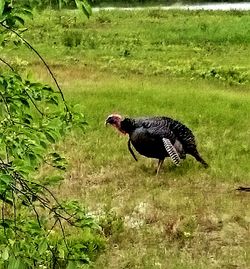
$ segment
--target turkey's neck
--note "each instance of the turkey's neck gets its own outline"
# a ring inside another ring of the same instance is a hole
[[[133,119],[125,118],[122,122],[121,120],[120,126],[120,130],[121,132],[129,134],[135,130],[135,121]]]

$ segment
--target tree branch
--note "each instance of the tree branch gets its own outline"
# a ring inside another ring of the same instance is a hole
[[[29,98],[32,103],[38,112],[43,116],[44,116],[44,114],[38,107],[32,98],[26,90],[24,88],[24,90],[26,94]]]
[[[9,109],[6,99],[2,93],[0,91],[0,95],[3,101],[6,108],[6,110],[10,118],[9,120],[13,123],[12,118],[12,116]]]
[[[66,247],[68,251],[68,254],[70,254],[70,250],[67,243],[66,239],[65,230],[64,232],[64,227],[63,226],[60,218],[58,218],[59,223],[62,233],[64,242]]]
[[[49,66],[43,58],[35,48],[27,41],[16,31],[10,27],[4,24],[4,22],[0,22],[1,26],[15,34],[24,42],[26,46],[30,48],[31,50],[35,52],[37,56],[38,56],[45,66],[50,74],[56,85],[60,93],[60,94],[65,106],[66,112],[69,112],[68,105],[67,107],[66,101],[64,97],[64,95],[55,77],[55,76]]]
[[[2,62],[6,65],[14,72],[15,72],[14,68],[7,62],[1,58],[0,59],[1,63]]]
[[[22,191],[12,184],[11,187],[11,188],[17,192],[18,192],[25,196],[25,197],[29,203],[35,213],[38,224],[40,228],[42,228],[40,220],[39,215],[35,207],[30,199],[30,198],[27,193],[26,193],[23,191]]]

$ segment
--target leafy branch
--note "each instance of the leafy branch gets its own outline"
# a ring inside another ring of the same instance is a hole
[[[24,44],[36,54],[46,67],[54,81],[58,90],[56,91],[50,86],[24,79],[5,59],[0,59],[10,70],[10,72],[0,74],[0,103],[4,104],[0,108],[0,201],[1,205],[0,234],[0,268],[37,268],[41,266],[48,268],[77,268],[83,263],[89,262],[98,254],[104,243],[103,236],[99,227],[93,219],[89,217],[83,208],[76,201],[60,202],[49,188],[55,183],[59,183],[63,178],[62,173],[65,169],[65,159],[56,152],[50,152],[54,146],[66,133],[69,128],[76,123],[85,124],[82,114],[73,112],[66,102],[62,91],[51,69],[39,52],[26,40],[22,36],[18,25],[24,25],[24,20],[20,14],[31,14],[28,10],[13,6],[10,0],[0,0],[0,23],[4,33],[11,33],[18,37]],[[37,171],[49,163],[54,168],[53,172],[58,171],[56,176],[52,175],[37,179]],[[78,5],[82,10],[84,1],[78,0]]]
[[[0,23],[1,26],[10,31],[16,35],[24,42],[26,46],[32,50],[39,58],[43,63],[47,69],[55,83],[60,93],[62,99],[65,106],[66,112],[69,112],[69,110],[66,102],[65,99],[64,95],[55,77],[55,76],[49,66],[44,59],[36,49],[27,41],[16,31],[7,25],[3,24],[6,22],[4,21]]]

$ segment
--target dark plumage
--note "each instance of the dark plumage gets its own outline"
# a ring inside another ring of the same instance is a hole
[[[159,160],[157,171],[157,174],[165,158],[170,157],[175,164],[179,163],[180,159],[185,159],[186,154],[190,154],[198,161],[204,165],[204,167],[208,167],[208,165],[201,157],[197,150],[195,138],[191,130],[181,123],[168,117],[159,117],[137,118],[128,118],[122,119],[121,115],[112,115],[107,118],[106,122],[112,125],[123,133],[129,135],[128,148],[133,156],[137,161],[130,144],[131,143],[140,154],[150,158],[155,158]]]

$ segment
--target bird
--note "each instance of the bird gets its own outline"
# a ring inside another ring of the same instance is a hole
[[[158,175],[161,167],[166,157],[170,157],[173,163],[178,166],[180,163],[181,159],[185,159],[187,154],[191,155],[206,168],[209,167],[207,163],[198,152],[194,134],[192,132],[189,128],[180,122],[169,117],[163,116],[141,117],[135,118],[123,117],[119,114],[111,114],[106,118],[105,125],[109,124],[117,129],[121,133],[129,136],[128,143],[129,152],[137,162],[137,158],[131,146],[131,143],[138,153],[146,157],[158,159],[158,163],[156,171],[156,175]]]

